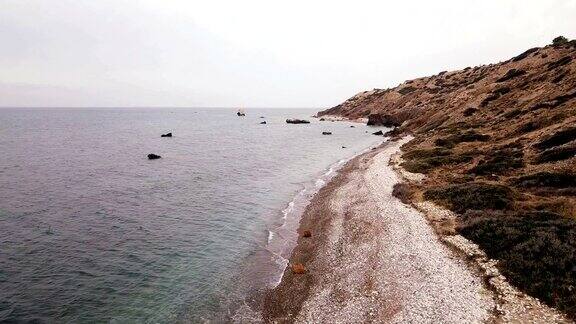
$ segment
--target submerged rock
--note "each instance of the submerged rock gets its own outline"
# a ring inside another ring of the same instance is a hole
[[[161,137],[172,137],[172,133],[170,132],[171,133],[163,134],[162,133]]]
[[[161,156],[154,154],[148,154],[147,158],[151,160],[156,159],[160,159],[161,157]]]
[[[322,135],[332,135],[332,132],[324,131],[323,130]]]
[[[293,124],[309,124],[310,122],[311,121],[300,119],[286,119],[286,123]]]
[[[378,131],[371,134],[375,135],[383,135],[383,131],[379,130],[381,131]]]

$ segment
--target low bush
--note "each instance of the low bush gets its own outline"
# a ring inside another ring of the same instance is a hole
[[[549,149],[539,154],[535,159],[535,163],[539,164],[543,163],[559,161],[568,159],[576,156],[576,143],[571,145],[562,146]]]
[[[551,148],[557,146],[576,140],[576,127],[573,127],[561,130],[545,138],[535,145],[535,147],[541,150]]]
[[[499,185],[480,182],[471,182],[469,183],[457,184],[433,188],[424,192],[424,198],[435,202],[455,212],[461,213],[467,210],[500,210],[509,208],[512,203],[513,193],[511,189],[503,185]]]
[[[478,111],[478,109],[471,107],[468,108],[463,111],[463,115],[466,117],[472,116],[474,114]]]
[[[505,216],[473,217],[465,221],[458,227],[458,231],[467,238],[478,244],[491,258],[499,260],[499,267],[501,271],[513,284],[550,305],[558,308],[574,318],[576,313],[576,221],[559,217],[555,214],[546,212],[534,212]]]
[[[471,161],[473,157],[470,153],[458,154],[453,154],[450,150],[442,148],[434,148],[436,149],[422,150],[417,150],[406,153],[403,157],[407,160],[402,163],[402,165],[407,171],[417,173],[428,173],[434,169],[441,166],[462,163]]]
[[[413,194],[413,193],[409,185],[405,183],[398,183],[393,186],[393,188],[392,195],[397,198],[402,202],[406,204],[410,204]]]
[[[451,155],[452,151],[448,149],[442,148],[434,148],[432,149],[419,149],[410,151],[405,153],[402,157],[406,159],[421,159],[434,157],[441,156]]]
[[[537,173],[531,174],[511,179],[511,183],[515,186],[524,188],[543,187],[563,188],[574,187],[576,186],[576,174],[571,173],[549,172],[539,172]]]
[[[510,69],[505,75],[500,78],[496,80],[497,83],[504,82],[523,75],[527,73],[526,71],[517,69]]]
[[[523,156],[524,156],[522,149],[512,149],[508,148],[506,149],[502,149],[489,152],[476,166],[469,170],[470,173],[481,175],[494,174],[501,174],[507,171],[520,168],[524,166]]]
[[[528,50],[513,58],[512,61],[515,62],[525,59],[527,57],[532,53],[536,52],[541,48],[536,47]]]
[[[568,43],[568,39],[566,37],[562,36],[557,36],[559,37],[554,38],[552,44],[556,46],[560,46]]]
[[[510,119],[518,116],[522,114],[524,112],[520,109],[515,109],[510,111],[509,111],[505,113],[504,114],[503,116],[508,119]]]
[[[397,91],[401,94],[404,95],[405,95],[410,93],[416,90],[418,88],[411,86],[407,86]]]
[[[572,59],[570,56],[566,56],[561,58],[556,61],[549,63],[547,67],[548,70],[552,70],[569,63],[573,60]]]
[[[484,142],[488,141],[491,137],[488,135],[480,134],[474,131],[469,131],[459,134],[452,135],[447,137],[441,138],[436,139],[435,143],[437,146],[448,147],[453,147],[459,143],[468,142],[473,142],[477,141]]]

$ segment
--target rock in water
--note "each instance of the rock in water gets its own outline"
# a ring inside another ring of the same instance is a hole
[[[371,134],[375,135],[383,135],[383,133],[381,130],[373,133]]]
[[[172,133],[170,132],[171,133],[163,134],[162,133],[161,137],[172,137]]]
[[[266,121],[262,121],[262,122],[259,123],[261,124],[267,124],[267,122]]]
[[[330,132],[325,131],[321,133],[323,134],[321,135],[332,135],[332,133]]]
[[[311,121],[300,119],[286,119],[286,123],[293,124],[309,124],[310,122]]]
[[[155,159],[160,159],[161,157],[161,156],[154,154],[148,154],[148,159],[152,160]]]

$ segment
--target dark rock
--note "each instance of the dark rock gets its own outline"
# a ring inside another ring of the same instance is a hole
[[[172,133],[170,132],[171,133],[163,134],[162,133],[161,137],[172,137]]]
[[[387,114],[383,115],[377,113],[375,114],[371,114],[368,116],[368,120],[367,125],[370,126],[382,126],[387,127],[400,126],[400,123],[391,115]]]
[[[161,156],[154,154],[149,154],[147,155],[148,159],[152,160],[155,159],[160,159],[161,157]]]
[[[383,131],[379,130],[381,131],[378,131],[371,134],[375,135],[383,135]]]
[[[293,124],[309,124],[310,122],[311,121],[299,119],[286,119],[286,123]]]
[[[323,131],[322,134],[323,135],[332,135],[332,132]]]
[[[261,124],[267,124],[267,122],[266,121],[262,121],[262,122],[259,123]]]

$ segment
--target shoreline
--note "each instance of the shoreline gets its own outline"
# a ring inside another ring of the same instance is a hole
[[[392,186],[400,180],[388,162],[392,154],[397,152],[406,139],[398,142],[385,142],[377,148],[353,158],[341,169],[339,173],[314,196],[301,218],[297,245],[294,249],[280,284],[265,295],[263,309],[263,317],[266,322],[290,323],[295,322],[390,322],[436,320],[444,322],[483,321],[489,318],[495,304],[479,277],[470,271],[464,261],[454,257],[446,246],[439,241],[421,214],[391,196]],[[291,267],[299,262],[307,268],[304,274],[294,274]],[[307,229],[313,235],[306,239],[302,235]],[[406,217],[403,222],[394,221],[397,216]]]
[[[331,180],[316,193],[302,215],[298,230],[299,237],[279,284],[265,293],[262,314],[265,322],[282,323],[305,322],[411,322],[434,321],[451,323],[466,322],[540,322],[571,323],[562,314],[516,289],[497,270],[495,261],[489,259],[477,245],[458,235],[443,233],[435,226],[455,216],[448,211],[429,202],[413,202],[407,205],[392,196],[392,187],[397,183],[422,182],[423,175],[408,172],[400,167],[400,147],[412,138],[407,136],[396,142],[387,141],[376,148],[350,159]],[[295,274],[291,267],[296,264],[304,264],[305,274]],[[303,237],[304,231],[311,231],[312,237]]]

